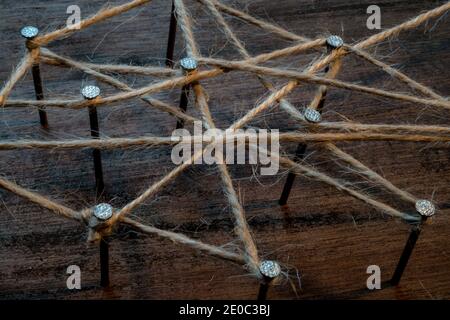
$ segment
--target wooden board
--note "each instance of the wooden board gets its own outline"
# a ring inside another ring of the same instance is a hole
[[[261,256],[277,260],[290,270],[289,279],[269,291],[269,299],[450,299],[450,165],[449,146],[418,143],[357,142],[338,145],[400,187],[421,198],[433,198],[440,208],[439,213],[423,231],[400,286],[371,291],[366,289],[367,266],[380,265],[383,282],[390,279],[407,238],[409,227],[403,222],[380,215],[376,210],[322,183],[301,178],[296,179],[287,209],[276,204],[286,176],[284,169],[277,176],[257,178],[249,165],[229,166]],[[4,190],[0,190],[0,298],[117,299],[255,299],[259,284],[239,266],[204,255],[168,241],[141,234],[121,226],[111,239],[111,289],[100,289],[98,247],[86,243],[87,230],[78,224],[64,220]],[[216,167],[199,165],[188,170],[162,192],[133,213],[134,218],[161,228],[180,232],[208,243],[232,247],[240,245],[234,236],[230,211],[222,192]],[[83,61],[163,65],[168,31],[170,1],[156,0],[145,6],[96,25],[49,46],[55,52]],[[78,209],[96,204],[91,149],[62,151],[1,151],[0,158],[0,175]],[[378,32],[366,29],[366,8],[373,2],[348,0],[306,1],[233,1],[234,5],[295,32],[312,38],[337,33],[352,43]],[[450,61],[449,22],[445,17],[372,48],[370,52],[443,95],[448,95],[450,79],[447,65]],[[102,154],[106,187],[105,200],[118,207],[125,204],[174,167],[167,147],[106,151]],[[346,118],[366,123],[415,123],[448,125],[449,111],[330,89],[323,118],[330,121]],[[0,81],[5,81],[26,50],[18,31],[25,25],[36,25],[44,32],[62,25],[67,18],[66,9],[73,1],[5,1],[0,2],[0,31],[2,46],[0,53]],[[4,108],[0,114],[0,139],[60,139],[89,136],[88,110],[69,111],[50,109],[48,115],[51,129],[47,132],[39,128],[37,111],[29,108]],[[170,135],[176,123],[173,118],[135,99],[99,109],[101,134],[110,137],[127,137],[147,134]],[[227,126],[257,103],[267,93],[252,75],[239,72],[203,82],[208,91],[211,109],[219,127]],[[195,19],[195,33],[203,54],[218,57],[239,58],[215,23],[195,1],[186,1]],[[76,71],[42,65],[45,96],[51,98],[78,96],[82,84],[93,80]],[[381,71],[353,57],[347,57],[339,79],[387,89],[408,91]],[[386,29],[446,1],[377,1],[382,9],[382,27]],[[253,55],[288,46],[287,42],[235,19],[226,18]],[[311,146],[307,162],[335,177],[357,181],[349,168],[323,152],[318,146]],[[280,110],[275,107],[250,125],[291,130],[298,126]],[[406,212],[415,208],[369,182],[357,186],[372,196]],[[66,290],[67,266],[79,265],[82,272],[82,291]],[[315,87],[301,86],[289,96],[289,101],[300,107],[310,101]],[[34,98],[32,80],[29,74],[14,90],[12,98]],[[102,1],[78,0],[84,18],[102,7]],[[176,106],[180,91],[175,89],[155,96]],[[284,60],[304,68],[316,55],[310,54]],[[158,79],[123,77],[131,86],[140,87]],[[181,57],[183,48],[179,32],[175,55]],[[116,92],[108,86],[99,84],[105,95]],[[296,145],[288,144],[282,146],[287,153],[293,153]],[[190,104],[189,113],[197,115]]]

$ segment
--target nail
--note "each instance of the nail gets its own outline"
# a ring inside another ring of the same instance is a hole
[[[22,28],[20,33],[21,33],[22,36],[28,40],[30,40],[34,38],[38,35],[39,31],[39,29],[33,26],[26,26]]]
[[[279,205],[286,206],[296,175],[294,172],[289,172],[281,195],[279,201]],[[321,122],[321,116],[320,112],[314,109],[310,108],[306,108],[304,111],[304,116],[307,121],[314,123]],[[297,147],[297,149],[294,157],[294,161],[298,161],[303,159],[307,149],[307,145],[301,142]]]
[[[83,87],[81,93],[84,98],[88,100],[91,100],[97,98],[100,94],[100,88],[96,86],[90,85]]]
[[[194,58],[190,57],[186,57],[180,60],[180,65],[183,70],[188,73],[193,71],[197,69],[198,65],[197,61]]]
[[[185,74],[187,75],[192,72],[196,70],[198,66],[197,62],[194,58],[190,57],[186,57],[180,60],[180,65]],[[187,84],[182,87],[179,105],[179,108],[182,112],[186,112],[188,103],[188,99],[191,85]],[[177,122],[176,129],[178,129],[183,128],[184,124],[184,120],[180,119]]]
[[[343,46],[344,42],[342,38],[336,35],[331,35],[333,36],[328,37],[326,41],[327,47],[327,52],[330,53],[330,52]],[[327,90],[325,89],[326,90],[322,92],[322,96],[317,107],[317,110],[321,111],[323,107],[324,107]],[[330,69],[330,65],[327,65],[324,71],[326,75]]]
[[[188,103],[189,99],[188,101],[190,90],[190,85],[186,85],[182,87],[179,104],[179,108],[182,112],[186,112]],[[176,129],[179,129],[184,127],[184,120],[182,119],[178,119],[177,122]]]
[[[109,244],[107,240],[103,236],[100,240],[100,261],[101,279],[100,283],[102,287],[108,287],[110,283],[109,276]],[[93,213],[95,217],[101,221],[106,221],[111,218],[113,214],[113,210],[112,206],[106,203],[100,203],[94,207]]]
[[[113,210],[112,206],[106,203],[100,203],[95,206],[93,210],[93,213],[96,218],[102,221],[106,221],[110,219],[111,218],[113,214]]]
[[[42,80],[40,71],[40,67],[38,63],[32,65],[32,74],[33,82],[36,98],[36,100],[43,100],[44,98]],[[22,37],[24,37],[28,41],[33,39],[37,36],[39,32],[38,28],[31,26],[27,26],[22,28],[20,32]],[[48,121],[47,114],[44,107],[39,107],[38,109],[40,121],[41,126],[45,129],[48,129]]]
[[[331,35],[331,36],[327,38],[326,42],[327,46],[331,48],[332,49],[337,49],[343,46],[344,42],[342,38],[336,35]]]
[[[431,202],[427,200],[419,200],[415,203],[415,207],[418,213],[423,217],[430,217],[434,215],[436,210],[435,207],[432,202]]]
[[[96,186],[96,190],[97,198],[99,198],[103,195],[104,187],[103,173],[102,166],[101,153],[100,149],[93,149],[94,170],[95,176]],[[95,106],[89,106],[89,113],[91,136],[94,138],[99,138],[100,134],[99,130],[98,117],[97,110]],[[96,86],[90,85],[82,88],[81,93],[84,98],[88,100],[92,100],[96,98],[100,95],[100,89]]]
[[[165,62],[168,67],[173,67],[173,58],[175,45],[177,24],[174,1],[172,1],[171,16],[169,30],[168,41],[166,55],[166,60]]]
[[[410,257],[412,253],[416,243],[420,235],[423,223],[430,217],[434,215],[436,210],[432,202],[425,200],[418,200],[415,205],[417,212],[421,215],[422,219],[418,224],[413,226],[411,230],[405,246],[401,256],[395,270],[390,282],[392,286],[396,286],[399,284]]]
[[[344,44],[344,42],[342,38],[336,35],[331,35],[333,36],[328,37],[326,41],[327,47],[327,53],[329,53],[336,49],[341,48]],[[327,87],[325,87],[325,90],[321,93],[322,95],[320,100],[317,106],[317,110],[322,110],[324,106],[327,92]],[[324,70],[325,75],[326,74],[328,73],[330,69],[330,65],[327,65]]]
[[[296,176],[296,174],[292,172],[289,172],[281,195],[279,201],[279,205],[283,206],[286,205]],[[304,158],[307,149],[307,145],[304,143],[300,143],[297,147],[294,157],[294,161],[296,162]]]
[[[306,120],[312,123],[317,123],[321,121],[321,113],[318,111],[312,108],[305,108],[304,112],[304,116]]]
[[[265,260],[260,263],[259,270],[263,277],[263,281],[260,285],[258,296],[257,300],[260,301],[266,300],[267,296],[267,293],[270,285],[281,273],[281,269],[279,265],[276,261],[269,260]]]
[[[313,123],[317,123],[321,121],[321,112],[320,112],[323,108],[325,103],[326,91],[324,91],[317,107],[317,110],[312,108],[305,108],[304,112],[304,116],[307,121]],[[281,195],[279,200],[279,204],[283,206],[286,205],[296,176],[293,172],[289,172]],[[341,47],[343,44],[343,40],[338,36],[331,36],[326,40],[328,51]],[[305,156],[307,145],[302,143],[298,145],[294,160],[295,161],[301,160]],[[325,69],[325,74],[329,69],[329,65]]]

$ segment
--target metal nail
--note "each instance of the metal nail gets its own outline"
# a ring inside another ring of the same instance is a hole
[[[167,66],[172,68],[173,66],[173,60],[175,45],[177,26],[177,21],[176,17],[174,1],[172,1],[171,15],[170,22],[168,39],[166,55],[166,60],[165,62]]]
[[[279,265],[276,261],[269,260],[265,260],[261,262],[259,266],[259,270],[262,275],[264,279],[264,280],[260,285],[257,300],[261,301],[266,300],[269,287],[270,283],[275,279],[281,274],[281,269]]]
[[[112,206],[106,203],[102,203],[98,204],[94,207],[93,212],[94,216],[100,220],[105,221],[111,218],[113,214],[113,210]]]
[[[317,123],[321,121],[321,113],[315,109],[311,108],[306,108],[304,112],[304,116],[306,120],[313,123]]]
[[[190,57],[186,57],[180,60],[180,65],[182,69],[186,72],[191,72],[197,69],[198,65],[196,60],[194,58]]]
[[[296,174],[291,171],[288,174],[288,175],[279,200],[279,205],[283,206],[287,204],[287,201],[289,197],[293,184],[295,180]],[[299,143],[296,150],[294,157],[294,161],[296,162],[303,159],[305,155],[307,148],[307,144],[303,143]]]
[[[90,100],[97,98],[100,94],[100,88],[96,86],[92,85],[89,85],[82,88],[81,93],[84,98]]]
[[[100,270],[101,276],[100,274],[101,279],[100,283],[102,287],[108,287],[110,282],[109,279],[109,245],[108,241],[104,236],[100,240],[99,250],[100,248]],[[110,219],[113,215],[113,210],[112,206],[106,203],[101,203],[96,205],[93,209],[93,213],[96,218],[101,221],[106,221]]]
[[[38,63],[35,63],[31,68],[34,88],[35,90],[36,100],[43,100],[44,98],[42,80],[40,71],[40,67]],[[32,40],[37,36],[39,32],[38,28],[31,26],[24,26],[20,32],[21,36],[28,40]],[[48,121],[47,114],[44,107],[39,107],[39,116],[41,125],[44,129],[48,129]]]
[[[417,211],[421,216],[430,217],[434,215],[435,213],[435,207],[431,201],[425,200],[421,199],[423,200],[419,200],[415,203],[415,207]]]
[[[96,190],[97,198],[100,198],[102,196],[104,189],[104,183],[102,165],[101,153],[100,149],[93,149],[94,170],[96,186]],[[95,106],[88,106],[89,113],[91,136],[94,138],[99,138],[100,135],[97,110]],[[88,100],[92,100],[96,98],[100,95],[100,89],[96,86],[90,85],[82,88],[81,93],[84,98]]]
[[[332,48],[335,49],[339,48],[343,46],[344,42],[342,38],[336,35],[331,35],[333,36],[328,37],[326,41],[327,45]]]
[[[33,39],[34,38],[38,35],[39,31],[39,29],[33,26],[26,26],[22,28],[20,32],[22,36],[23,37],[29,40]]]
[[[427,200],[419,200],[415,203],[415,207],[418,213],[421,215],[422,219],[419,223],[413,226],[411,230],[408,238],[397,265],[393,275],[390,281],[391,285],[396,286],[399,284],[405,269],[406,269],[409,259],[414,249],[416,243],[420,235],[422,228],[423,224],[427,219],[435,214],[436,209],[432,202]]]

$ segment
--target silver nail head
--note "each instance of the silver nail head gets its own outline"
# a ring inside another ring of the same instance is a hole
[[[343,46],[344,42],[342,38],[336,35],[331,35],[333,36],[328,37],[326,41],[327,45],[335,49],[339,48]]]
[[[21,32],[20,32],[23,37],[27,39],[32,39],[36,37],[37,36],[39,32],[38,28],[37,28],[33,26],[26,26],[21,29]]]
[[[269,260],[265,260],[260,263],[259,269],[262,275],[268,278],[273,279],[279,276],[281,272],[281,269],[279,265],[276,261]]]
[[[417,212],[421,215],[427,217],[433,216],[435,213],[435,207],[432,202],[431,202],[427,200],[418,200],[415,205]]]
[[[190,72],[196,70],[198,65],[196,60],[194,58],[188,57],[186,57],[180,60],[180,64],[183,70]]]
[[[100,220],[104,220],[103,221],[107,220],[112,217],[113,213],[113,209],[111,205],[105,203],[101,203],[101,204],[96,205],[93,210],[94,216]]]
[[[312,108],[306,108],[304,112],[304,116],[306,120],[313,123],[317,123],[321,121],[321,116],[320,112]]]
[[[100,95],[100,88],[96,86],[90,85],[91,86],[86,86],[83,88],[82,89],[81,93],[84,98],[90,100],[94,99]]]

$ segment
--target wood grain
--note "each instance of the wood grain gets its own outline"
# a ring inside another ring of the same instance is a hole
[[[381,266],[383,281],[389,281],[408,235],[408,226],[403,222],[382,216],[370,207],[321,183],[301,178],[296,180],[287,208],[280,208],[277,203],[286,175],[284,171],[273,177],[255,177],[250,166],[229,166],[262,257],[275,259],[290,269],[290,279],[270,290],[269,299],[450,299],[450,154],[448,146],[413,143],[356,142],[338,144],[345,150],[399,186],[422,198],[433,197],[441,209],[433,221],[425,227],[399,287],[373,291],[366,290],[366,267],[373,264]],[[87,229],[67,221],[0,189],[0,299],[48,298],[69,299],[99,298],[116,299],[255,299],[259,285],[241,267],[206,256],[167,241],[143,235],[121,226],[111,240],[111,289],[100,289],[98,247],[86,243]],[[236,246],[230,210],[223,196],[216,167],[199,165],[193,167],[134,213],[133,217],[161,228],[178,231],[211,244]],[[149,4],[49,45],[56,52],[83,61],[163,65],[170,14],[170,1],[156,0]],[[96,204],[91,150],[73,151],[5,151],[0,153],[0,173],[21,185],[53,197],[76,209]],[[372,2],[363,0],[287,1],[233,1],[238,8],[246,7],[249,13],[276,23],[294,32],[313,38],[332,33],[342,34],[348,44],[376,33],[366,28],[366,9]],[[450,79],[447,66],[450,60],[449,21],[444,18],[370,49],[371,53],[445,96],[449,93]],[[106,191],[103,199],[120,208],[173,167],[168,146],[149,149],[102,151]],[[450,113],[331,88],[328,94],[324,117],[327,121],[340,120],[342,116],[365,123],[415,123],[448,125]],[[0,2],[0,31],[2,46],[0,53],[0,82],[5,81],[25,50],[19,31],[23,25],[37,25],[42,31],[51,30],[65,23],[67,7],[74,1],[5,1]],[[50,131],[40,130],[37,109],[7,108],[0,111],[0,139],[59,139],[89,136],[88,110],[48,110]],[[226,127],[257,103],[266,93],[255,77],[241,72],[231,72],[222,77],[203,82],[209,94],[212,113],[219,127]],[[170,135],[177,121],[136,99],[98,110],[102,136],[125,137],[147,134]],[[411,211],[415,208],[352,174],[346,166],[312,145],[307,162],[335,177],[348,180],[371,195],[401,210]],[[239,57],[198,3],[188,0],[187,4],[195,20],[195,33],[203,54],[224,58]],[[78,96],[82,84],[93,81],[77,71],[41,66],[46,98]],[[339,79],[386,89],[408,91],[382,72],[355,57],[347,57]],[[426,1],[387,0],[378,2],[382,10],[382,27],[388,28],[446,1]],[[284,47],[289,44],[232,18],[226,18],[253,55]],[[260,117],[250,125],[290,130],[297,124],[276,108]],[[80,266],[82,273],[82,291],[66,290],[66,268],[73,264]],[[315,86],[300,86],[288,98],[299,107],[312,99]],[[29,74],[13,91],[12,98],[34,98],[32,80]],[[103,5],[103,1],[77,0],[83,16],[94,13]],[[316,56],[309,54],[273,62],[305,66]],[[154,96],[177,105],[180,91],[174,90]],[[129,84],[138,87],[158,79],[122,77]],[[177,35],[176,57],[182,56],[182,45]],[[294,292],[290,283],[298,286],[297,269],[303,287]],[[293,153],[296,145],[284,145],[285,153]],[[103,93],[112,94],[115,90],[100,84]],[[189,106],[190,114],[198,114]]]

